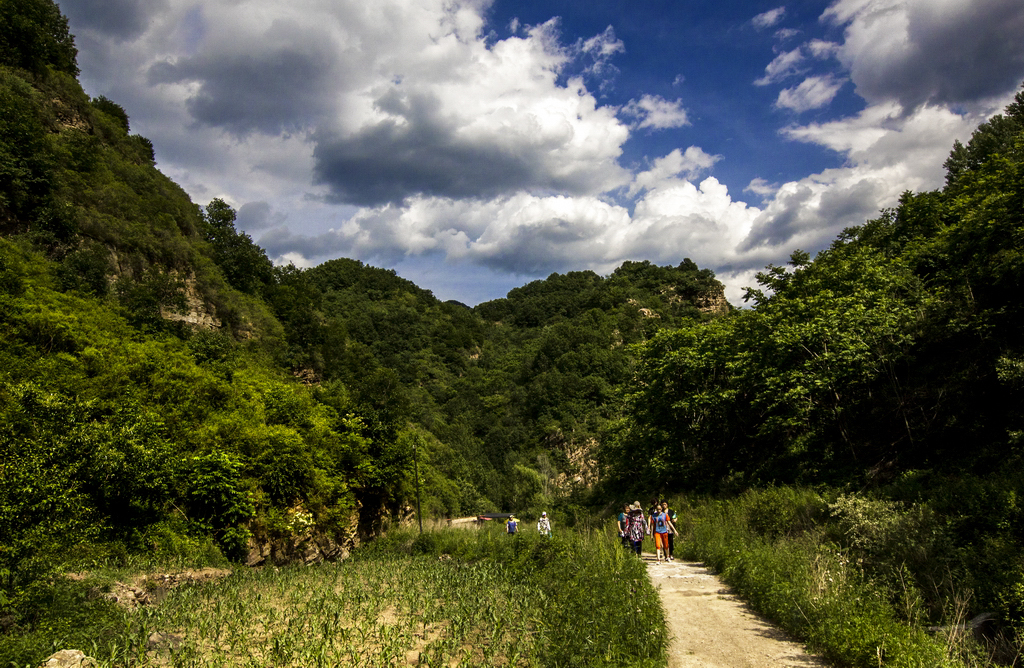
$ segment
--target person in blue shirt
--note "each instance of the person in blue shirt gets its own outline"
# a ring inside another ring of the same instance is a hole
[[[508,535],[515,535],[518,530],[518,523],[514,515],[510,515],[506,523],[506,531]]]
[[[649,533],[653,533],[658,563],[662,562],[663,555],[667,563],[670,560],[669,553],[669,538],[670,532],[674,534],[674,527],[667,513],[667,504],[659,504],[654,507],[654,513],[650,518]]]
[[[618,525],[618,533],[624,548],[631,548],[631,542],[628,534],[629,522],[630,504],[624,504],[622,512],[620,512],[617,519]]]

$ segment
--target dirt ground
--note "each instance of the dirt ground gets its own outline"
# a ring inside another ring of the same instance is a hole
[[[792,641],[780,630],[761,619],[724,584],[701,564],[678,561],[658,564],[652,555],[644,555],[652,581],[659,589],[671,633],[668,668],[828,668],[828,664],[806,652],[800,644]]]

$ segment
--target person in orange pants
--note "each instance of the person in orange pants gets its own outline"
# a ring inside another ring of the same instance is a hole
[[[662,562],[663,555],[666,562],[670,560],[669,549],[669,532],[673,527],[666,511],[663,506],[657,506],[656,511],[650,518],[649,532],[654,536],[658,563]]]

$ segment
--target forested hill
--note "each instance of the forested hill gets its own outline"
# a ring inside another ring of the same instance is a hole
[[[151,142],[131,131],[130,116],[116,101],[86,96],[77,80],[76,50],[65,19],[51,0],[0,0],[0,424],[0,612],[53,568],[69,568],[68,559],[117,559],[138,551],[175,556],[209,548],[239,559],[286,559],[314,548],[335,555],[376,532],[387,519],[408,514],[414,495],[414,453],[418,459],[425,516],[440,518],[486,511],[528,509],[576,500],[599,479],[598,451],[621,416],[619,398],[632,373],[632,345],[650,339],[662,328],[709,320],[731,311],[714,276],[687,260],[672,268],[631,261],[606,278],[588,271],[550,276],[474,309],[440,300],[392,272],[342,258],[308,270],[273,266],[262,249],[235,227],[235,210],[219,199],[202,209],[156,168]]]
[[[730,308],[713,273],[683,258],[675,267],[628,261],[606,277],[588,271],[552,275],[473,308],[441,300],[392,272],[341,258],[308,270],[274,266],[260,247],[235,227],[235,211],[219,199],[202,208],[156,169],[151,142],[131,132],[129,113],[113,100],[88,97],[77,81],[76,51],[65,20],[52,0],[0,0],[0,522],[0,620],[57,571],[89,563],[122,563],[142,552],[164,558],[211,553],[254,563],[343,554],[391,520],[410,516],[418,478],[426,518],[443,518],[486,511],[551,512],[562,522],[624,498],[698,491],[724,495],[765,487],[764,503],[747,514],[767,539],[798,530],[805,518],[850,516],[865,533],[835,533],[849,555],[869,544],[889,551],[879,578],[897,578],[902,592],[927,591],[941,610],[946,579],[966,583],[980,605],[1016,625],[1024,618],[1024,461],[1024,306],[1024,94],[951,151],[942,190],[905,194],[898,206],[844,233],[815,258],[796,249],[788,266],[767,268],[743,311]],[[823,497],[795,511],[773,485],[812,485]],[[868,490],[871,498],[847,497],[849,490]]]
[[[752,307],[733,318],[661,332],[639,350],[637,381],[631,388],[623,436],[611,458],[624,470],[641,471],[647,482],[668,488],[746,486],[777,482],[883,485],[899,480],[1008,475],[1014,489],[1020,489],[1021,439],[1024,432],[1024,310],[1019,296],[1024,276],[1024,90],[1005,111],[977,128],[967,145],[956,143],[946,163],[946,187],[933,192],[903,194],[898,206],[859,227],[848,229],[815,259],[797,250],[786,267],[770,267],[758,277],[763,289],[748,293]]]

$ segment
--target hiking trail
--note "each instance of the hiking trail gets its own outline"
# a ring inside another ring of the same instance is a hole
[[[801,644],[793,641],[782,631],[760,618],[703,564],[679,561],[658,564],[653,555],[644,554],[650,579],[658,589],[666,614],[670,636],[668,668],[830,668],[823,660],[806,652]]]

